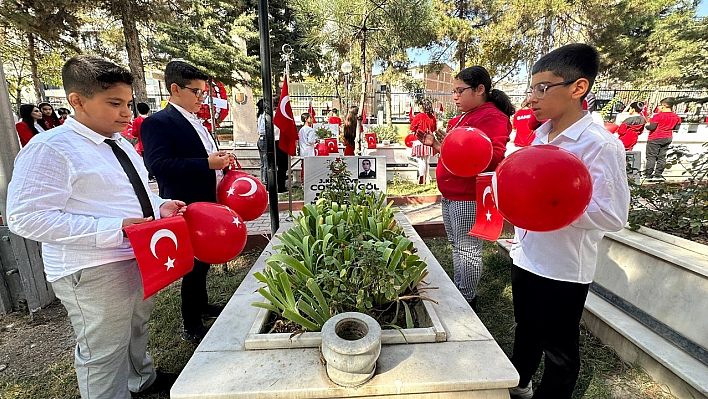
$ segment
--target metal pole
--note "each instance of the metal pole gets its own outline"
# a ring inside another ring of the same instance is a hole
[[[268,10],[268,0],[258,0],[258,11],[260,42],[261,74],[262,78],[264,102],[265,108],[265,123],[266,131],[265,135],[267,147],[266,151],[267,159],[267,178],[270,209],[271,233],[273,237],[279,228],[278,196],[277,189],[275,157],[275,146],[273,124],[273,96],[269,31]]]
[[[15,129],[13,114],[3,67],[2,61],[0,58],[0,142],[3,142],[0,146],[0,213],[6,226],[8,217],[6,211],[8,185],[14,169],[14,160],[20,149],[19,139]]]
[[[213,78],[210,78],[208,85],[209,111],[212,130],[212,135],[218,150],[219,148],[219,143],[218,136],[216,132],[215,118],[214,113],[213,96],[212,92],[213,82]]]

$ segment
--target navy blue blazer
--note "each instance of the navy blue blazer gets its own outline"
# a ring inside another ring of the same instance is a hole
[[[208,165],[208,154],[198,134],[188,120],[172,105],[168,104],[164,109],[145,119],[141,127],[141,135],[144,148],[144,158],[147,168],[156,178],[158,183],[160,196],[164,198],[183,201],[189,204],[195,202],[216,202],[216,174]]]

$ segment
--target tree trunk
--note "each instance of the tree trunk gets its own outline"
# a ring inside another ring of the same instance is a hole
[[[459,64],[459,70],[462,71],[465,67],[466,63],[467,45],[466,43],[461,43],[458,39],[457,50],[456,48],[457,57]],[[467,5],[465,0],[459,0],[457,4],[458,10],[458,18],[463,21],[466,17],[466,13]]]
[[[545,15],[542,35],[541,46],[541,54],[546,54],[550,52],[552,47],[551,39],[552,37],[552,21],[553,17],[550,12]]]
[[[142,56],[141,46],[130,0],[120,0],[119,5],[121,13],[121,21],[123,26],[124,36],[129,63],[129,66],[134,78],[133,87],[135,99],[136,102],[148,103],[148,100]]]
[[[388,127],[392,127],[392,95],[391,91],[392,91],[391,83],[387,81],[386,86],[386,108],[387,106],[386,113],[386,123]]]
[[[31,32],[27,34],[28,44],[28,52],[31,70],[31,74],[36,98],[36,103],[40,103],[44,101],[44,92],[41,86],[38,75],[38,67],[36,49],[36,44],[34,36]]]

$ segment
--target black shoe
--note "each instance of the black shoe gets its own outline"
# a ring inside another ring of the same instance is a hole
[[[201,315],[202,319],[214,319],[218,317],[224,308],[224,306],[218,305],[214,305],[208,304],[205,310],[203,310]]]
[[[194,329],[184,329],[181,338],[186,341],[196,345],[200,343],[208,331],[208,328],[202,325]]]
[[[154,382],[146,389],[140,392],[131,392],[132,398],[136,398],[145,397],[149,395],[164,393],[169,393],[172,386],[178,377],[178,374],[159,371],[156,371],[156,378]]]
[[[478,313],[478,310],[477,297],[472,298],[474,299],[468,301],[469,306],[470,306],[475,313]]]

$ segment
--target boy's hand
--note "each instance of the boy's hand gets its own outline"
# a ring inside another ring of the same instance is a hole
[[[130,225],[140,224],[154,220],[153,219],[153,217],[147,217],[145,218],[129,218],[123,219],[122,226],[123,227],[132,226]]]
[[[168,201],[162,204],[159,209],[161,218],[165,218],[173,216],[179,216],[183,215],[183,214],[186,209],[186,203],[182,201],[176,200],[171,200],[173,201]]]
[[[233,155],[222,150],[223,151],[218,151],[213,153],[209,155],[208,160],[209,168],[215,170],[220,170],[225,168],[234,160]]]

